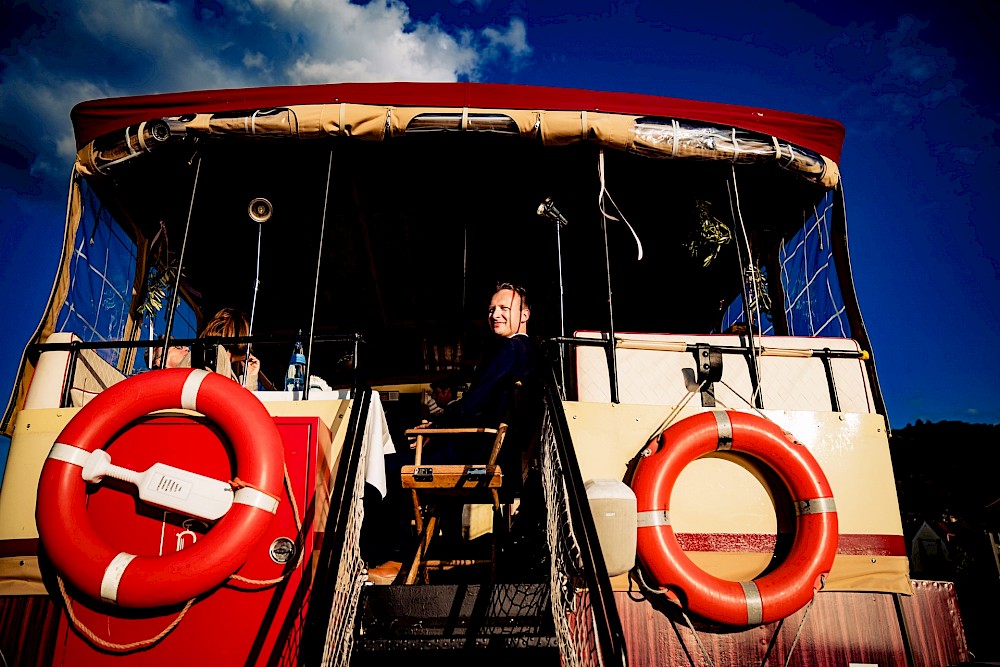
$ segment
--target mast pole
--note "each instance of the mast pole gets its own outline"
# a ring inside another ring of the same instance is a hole
[[[611,276],[607,227],[607,217],[602,210],[601,219],[601,226],[603,235],[607,284],[609,326],[609,336],[607,352],[609,373],[610,397],[612,403],[620,403],[618,392],[617,359],[614,321]]]
[[[196,167],[189,206],[178,264],[167,322],[165,331],[163,348],[161,354],[161,364],[165,364],[170,344],[174,316],[179,296],[179,288],[181,275],[183,271],[185,255],[193,209],[194,200],[196,195],[200,173],[201,157],[196,154]]]
[[[328,161],[328,169],[325,184],[324,198],[317,252],[316,270],[314,280],[314,288],[311,317],[309,328],[309,339],[306,358],[305,379],[302,396],[302,400],[308,400],[310,389],[310,380],[312,353],[315,332],[316,306],[318,298],[319,281],[322,258],[323,246],[332,171],[333,149],[331,148]],[[353,362],[355,375],[357,372],[357,356],[356,353]]]

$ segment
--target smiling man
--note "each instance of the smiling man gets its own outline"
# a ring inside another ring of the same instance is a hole
[[[494,352],[476,368],[468,388],[459,399],[446,406],[443,412],[434,418],[433,427],[495,426],[507,418],[517,383],[533,383],[537,364],[537,349],[527,334],[527,325],[530,315],[530,307],[525,288],[511,283],[498,283],[491,300],[488,313],[490,326],[497,339]],[[456,453],[455,448],[448,447],[436,452],[430,447],[426,452],[432,459],[447,458]],[[472,460],[482,452],[462,447],[460,459]]]

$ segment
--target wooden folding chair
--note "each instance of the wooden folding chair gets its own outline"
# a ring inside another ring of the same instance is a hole
[[[428,570],[463,566],[489,564],[495,568],[497,547],[496,543],[497,519],[501,515],[500,490],[503,483],[503,472],[497,462],[508,427],[502,422],[497,428],[418,428],[406,430],[406,435],[416,437],[414,464],[401,468],[401,485],[411,490],[418,538],[416,550],[404,582],[411,585],[422,572],[425,582],[428,578]],[[427,553],[439,523],[441,502],[470,503],[482,502],[484,498],[492,502],[494,515],[494,529],[490,560],[448,559],[428,560]],[[437,435],[484,437],[484,434],[494,434],[494,441],[488,460],[483,464],[440,464],[426,465],[421,462],[426,437]],[[425,502],[432,497],[439,502],[433,505]]]

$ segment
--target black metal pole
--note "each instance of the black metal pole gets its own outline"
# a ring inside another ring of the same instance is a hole
[[[606,268],[609,321],[609,336],[607,352],[609,373],[610,395],[612,403],[619,403],[616,352],[612,291],[607,226],[607,216],[602,213],[601,225],[603,234]]]
[[[161,355],[161,364],[165,364],[171,336],[173,321],[178,299],[180,281],[184,266],[184,260],[193,210],[193,205],[197,190],[200,172],[201,160],[200,156],[196,156],[197,163],[184,233],[178,264],[166,327]]]
[[[564,292],[564,288],[562,266],[561,241],[561,231],[562,225],[558,220],[555,225],[556,229],[559,292],[559,328],[561,337],[565,337]],[[558,347],[559,358],[560,378],[559,393],[562,399],[565,400],[565,358],[564,347],[560,344]]]
[[[310,376],[315,327],[316,307],[318,294],[325,228],[332,170],[333,152],[332,147],[329,156],[323,207],[318,245],[311,318],[309,329],[309,341],[306,358],[306,365],[302,400],[308,400],[310,388]],[[357,360],[355,356],[355,364]]]

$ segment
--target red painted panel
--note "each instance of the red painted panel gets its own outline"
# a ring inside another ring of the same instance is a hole
[[[297,639],[305,619],[311,574],[304,576],[310,563],[308,557],[279,584],[267,586],[233,581],[198,598],[173,630],[150,648],[122,652],[122,646],[156,637],[182,614],[182,609],[124,610],[70,593],[73,612],[87,630],[78,632],[64,615],[59,631],[62,639],[56,649],[54,665],[113,665],[175,666],[186,655],[199,664],[251,664],[259,656],[273,656],[272,664],[296,664]],[[162,417],[148,419],[128,429],[107,447],[114,463],[141,472],[157,461],[224,480],[232,479],[234,469],[224,436],[204,419],[191,417]],[[140,503],[133,487],[106,479],[88,498],[88,513],[103,538],[125,552],[148,555],[172,551],[194,539],[203,539],[207,531],[204,524]],[[312,519],[317,441],[323,426],[317,417],[274,418],[284,444],[286,465],[303,529],[306,554],[311,554],[313,543]],[[260,582],[280,578],[285,566],[275,563],[269,554],[271,542],[280,536],[296,540],[298,530],[290,501],[286,494],[269,531],[237,574]],[[83,637],[86,631],[118,647],[108,650],[97,648],[94,641]]]

